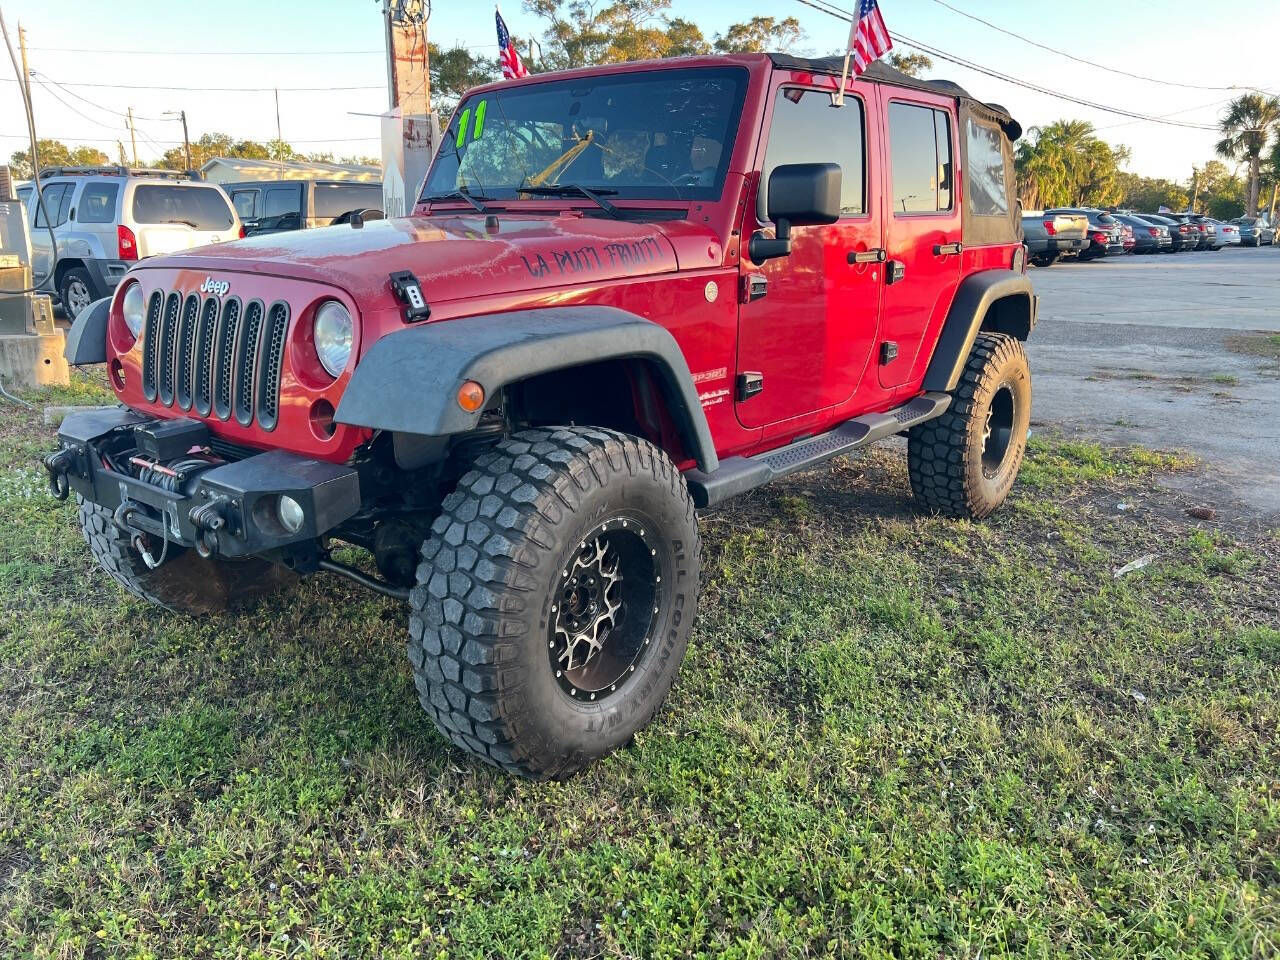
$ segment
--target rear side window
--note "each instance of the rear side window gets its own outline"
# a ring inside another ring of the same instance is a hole
[[[352,211],[370,209],[382,209],[382,193],[381,186],[377,184],[339,183],[317,183],[314,187],[314,216],[319,219],[333,219]]]
[[[967,181],[970,213],[975,216],[1004,216],[1008,214],[1008,192],[1006,188],[1002,136],[1001,130],[977,122],[970,117],[967,122],[966,141],[968,164]]]
[[[115,220],[118,185],[114,183],[90,183],[84,187],[77,210],[77,220],[82,223],[111,223]]]
[[[256,217],[256,210],[257,190],[252,190],[232,191],[231,196],[233,205],[238,216],[242,219]]]
[[[841,212],[845,215],[865,214],[865,147],[863,106],[857,97],[846,97],[844,108],[832,109],[830,93],[796,88],[779,90],[773,112],[759,193],[758,212],[761,220],[765,219],[768,177],[776,166],[795,163],[834,162],[841,166]]]
[[[941,212],[952,208],[952,158],[949,114],[944,111],[917,105],[894,102],[889,105],[889,135],[892,171],[892,208],[895,215]]]
[[[43,205],[36,199],[36,215],[34,223],[36,227],[58,226],[66,221],[69,211],[71,194],[73,190],[73,185],[65,183],[43,185],[40,192],[43,198]],[[53,222],[51,224],[45,216],[46,211]]]
[[[299,201],[300,189],[296,184],[291,186],[268,187],[264,190],[261,217],[272,217],[300,213],[300,205]]]
[[[135,187],[132,208],[133,219],[139,224],[183,223],[197,230],[225,230],[232,226],[234,219],[230,205],[221,191],[211,187],[166,185],[160,184],[140,184]]]

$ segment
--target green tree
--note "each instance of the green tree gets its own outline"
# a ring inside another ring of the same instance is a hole
[[[804,36],[798,18],[792,17],[778,20],[773,17],[756,16],[745,22],[731,24],[723,34],[717,35],[713,45],[715,52],[722,54],[787,50]]]
[[[1165,179],[1144,177],[1128,172],[1120,172],[1117,177],[1117,183],[1121,192],[1120,204],[1128,208],[1153,213],[1163,206],[1173,210],[1184,210],[1188,203],[1188,191],[1181,185],[1171,180]]]
[[[1280,129],[1280,97],[1268,97],[1258,93],[1248,93],[1232,101],[1220,123],[1220,130],[1224,136],[1215,146],[1216,153],[1226,159],[1246,162],[1248,167],[1247,213],[1251,216],[1257,215],[1262,157],[1272,136]]]
[[[888,64],[901,72],[913,77],[919,77],[923,71],[931,70],[933,66],[932,58],[920,53],[904,53],[890,52],[887,57]]]
[[[1032,127],[1018,144],[1015,160],[1020,196],[1026,209],[1086,204],[1098,206],[1114,204],[1121,198],[1120,167],[1128,159],[1129,151],[1124,147],[1113,147],[1097,137],[1092,124],[1086,121],[1059,120],[1042,127]]]
[[[452,113],[462,95],[471,88],[497,79],[501,74],[496,60],[474,55],[464,47],[457,46],[444,50],[433,43],[428,48],[431,91],[433,106],[445,119]],[[532,71],[536,66],[530,62],[528,66]]]
[[[710,43],[695,23],[684,18],[667,16],[673,0],[526,0],[525,9],[545,22],[542,50],[546,68],[555,69],[605,63],[706,54],[712,51],[727,53],[789,48],[803,37],[797,18],[756,17],[729,26]]]
[[[191,141],[190,147],[192,168],[199,170],[209,159],[221,156],[268,160],[282,159],[287,160],[297,156],[292,147],[286,143],[282,144],[281,155],[277,156],[277,141],[266,144],[249,140],[236,140],[228,134],[212,132],[203,134],[199,139]],[[179,145],[166,151],[159,160],[158,166],[165,169],[183,170],[187,169],[186,155],[183,147]]]
[[[54,166],[89,166],[110,164],[110,160],[107,154],[96,148],[86,146],[70,147],[60,141],[51,139],[38,139],[37,144],[37,155],[42,168]],[[33,175],[30,153],[30,148],[13,152],[10,159],[13,176],[17,179],[30,179]]]

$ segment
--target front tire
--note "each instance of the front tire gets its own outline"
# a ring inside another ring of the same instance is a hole
[[[202,558],[196,552],[173,545],[148,544],[153,557],[164,553],[165,560],[155,569],[148,568],[133,545],[130,534],[115,523],[111,510],[77,496],[79,524],[91,553],[103,569],[127,591],[140,599],[175,612],[196,615],[223,613],[245,606],[292,583],[297,578],[286,569],[263,559],[223,560]]]
[[[952,517],[982,519],[993,513],[1005,499],[1017,475],[1025,453],[1032,398],[1029,365],[1020,341],[1005,334],[983,333],[977,337],[950,406],[944,415],[911,429],[908,434],[908,460],[911,485],[915,495],[927,508]]]
[[[680,472],[660,450],[636,437],[606,429],[561,427],[517,432],[481,455],[444,502],[423,549],[411,602],[409,653],[420,701],[443,735],[474,756],[508,771],[536,779],[565,778],[622,745],[653,718],[675,680],[696,612],[700,567],[700,540],[691,499]]]

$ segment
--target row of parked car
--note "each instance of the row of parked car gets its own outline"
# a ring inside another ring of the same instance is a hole
[[[344,223],[357,213],[363,219],[381,218],[382,184],[340,180],[278,180],[215,184],[203,181],[198,173],[107,166],[47,167],[40,173],[44,210],[35,201],[34,183],[20,184],[16,192],[27,213],[34,276],[43,279],[42,290],[53,295],[71,318],[95,300],[111,293],[129,268],[142,258],[253,235]]]
[[[1169,253],[1194,250],[1215,250],[1234,245],[1257,246],[1274,244],[1276,230],[1264,217],[1241,217],[1225,222],[1201,214],[1165,212],[1154,214],[1120,209],[1111,211],[1093,208],[1054,208],[1023,215],[1024,240],[1030,261],[1037,266],[1048,266],[1065,256],[1073,256],[1082,261],[1129,253]]]

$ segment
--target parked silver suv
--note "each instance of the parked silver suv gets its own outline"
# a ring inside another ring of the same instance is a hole
[[[110,294],[133,263],[142,258],[238,238],[244,232],[226,194],[217,186],[200,181],[198,174],[111,166],[107,167],[54,167],[41,170],[41,186],[49,223],[54,227],[52,241],[32,183],[21,185],[17,191],[27,210],[32,247],[32,268],[37,278],[50,274],[43,287],[59,299],[71,319],[95,300]]]

